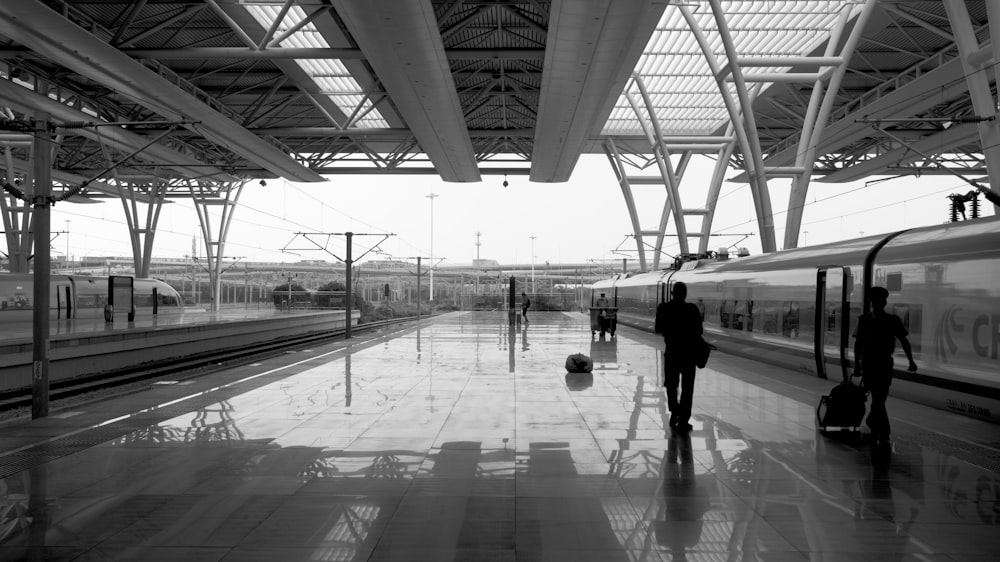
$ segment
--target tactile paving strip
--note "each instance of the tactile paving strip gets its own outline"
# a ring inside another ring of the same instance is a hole
[[[984,446],[959,440],[940,434],[920,429],[909,425],[902,432],[898,428],[901,422],[894,422],[897,428],[894,432],[894,439],[903,440],[910,444],[930,447],[944,454],[964,461],[995,473],[1000,473],[1000,448]]]

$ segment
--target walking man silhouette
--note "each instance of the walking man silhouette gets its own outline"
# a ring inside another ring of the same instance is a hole
[[[659,304],[656,311],[654,331],[663,335],[665,344],[664,359],[664,379],[668,400],[668,407],[671,413],[669,425],[680,431],[688,431],[693,428],[689,423],[692,408],[694,383],[696,368],[694,351],[697,342],[703,331],[701,314],[696,304],[685,302],[688,287],[682,282],[675,282],[672,289],[672,300]],[[680,396],[678,396],[678,385],[680,385]]]
[[[869,295],[872,310],[858,318],[855,347],[855,368],[854,377],[861,373],[864,387],[871,393],[871,407],[866,423],[871,430],[877,444],[888,444],[890,432],[890,425],[885,405],[893,374],[893,354],[897,338],[909,362],[908,370],[912,372],[917,370],[907,332],[900,318],[885,311],[889,293],[884,287],[877,286],[870,288]]]

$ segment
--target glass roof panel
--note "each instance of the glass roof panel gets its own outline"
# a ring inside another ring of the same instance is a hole
[[[365,96],[365,92],[352,76],[340,59],[296,59],[296,63],[312,78],[319,88],[321,93],[329,97],[346,116],[361,115],[359,119],[351,124],[351,128],[388,128],[389,124],[372,105],[372,100]],[[315,26],[311,23],[302,27],[281,42],[279,47],[298,48],[328,48],[329,45]],[[280,13],[280,6],[258,5],[244,5],[248,11],[264,29],[269,29]],[[305,12],[298,6],[291,6],[275,32],[275,37],[284,34],[287,30],[300,24],[306,17]]]
[[[729,115],[707,61],[680,8],[671,3],[667,7],[634,70],[642,78],[665,135],[716,134],[728,124]],[[822,46],[844,10],[853,18],[863,8],[860,0],[730,0],[720,2],[736,50],[740,57],[789,56],[806,56]],[[626,97],[628,92],[644,107],[639,89],[633,79],[617,101],[603,130],[604,134],[642,134],[642,128]],[[711,50],[722,68],[727,62],[723,42],[709,2],[705,0],[683,0],[705,34]],[[778,67],[754,67],[753,73],[776,73],[789,71],[790,66]],[[730,83],[727,88],[735,100],[735,86]],[[761,82],[762,91],[771,85]]]

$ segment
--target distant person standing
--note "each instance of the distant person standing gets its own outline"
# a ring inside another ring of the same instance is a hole
[[[605,293],[600,293],[600,296],[596,299],[595,304],[595,308],[609,308],[611,305],[609,299],[606,298]]]
[[[675,282],[672,289],[672,300],[658,305],[655,318],[655,332],[663,335],[665,344],[664,359],[664,379],[668,400],[668,407],[671,413],[669,425],[680,431],[692,430],[689,420],[691,415],[696,367],[694,351],[699,337],[703,334],[701,314],[696,304],[685,302],[688,287],[682,282]],[[680,395],[678,398],[678,385],[680,385]]]
[[[883,287],[876,286],[871,288],[869,295],[872,311],[859,317],[855,336],[855,377],[860,373],[865,389],[871,393],[871,408],[866,422],[871,430],[876,442],[882,444],[888,443],[890,432],[890,425],[885,405],[893,374],[893,354],[897,338],[909,362],[908,370],[914,372],[918,369],[913,359],[911,345],[907,338],[908,333],[899,317],[885,312],[889,291]]]
[[[605,295],[605,293],[600,293],[600,297],[595,300],[595,306],[598,310],[597,318],[598,326],[603,339],[605,332],[610,331],[611,327],[612,302]]]
[[[522,296],[521,313],[524,320],[526,322],[528,321],[527,316],[527,312],[530,305],[530,300],[527,296],[525,292],[522,292]]]

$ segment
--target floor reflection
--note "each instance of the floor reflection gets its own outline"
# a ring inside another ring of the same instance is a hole
[[[0,559],[53,558],[111,559],[342,560],[544,559],[565,560],[808,560],[988,558],[1000,548],[996,473],[962,462],[931,443],[899,441],[891,451],[820,435],[803,424],[811,406],[731,378],[721,371],[699,371],[691,433],[671,433],[659,374],[659,350],[621,330],[607,348],[589,347],[605,367],[580,377],[562,369],[565,356],[591,344],[584,316],[536,314],[530,327],[508,327],[502,320],[461,313],[385,342],[358,348],[266,385],[60,457],[52,445],[49,461],[0,480]]]

